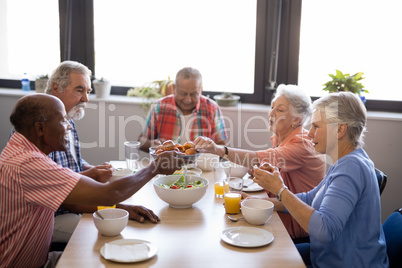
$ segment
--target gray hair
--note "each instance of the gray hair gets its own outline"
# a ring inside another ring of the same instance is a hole
[[[310,96],[305,93],[301,88],[295,85],[288,85],[280,84],[277,89],[275,96],[272,102],[276,100],[278,97],[283,96],[288,100],[291,106],[290,110],[293,117],[301,119],[301,125],[305,124],[310,118],[312,114],[311,100]]]
[[[52,87],[55,82],[59,87],[62,93],[65,89],[71,82],[70,80],[70,76],[71,72],[73,72],[86,75],[91,78],[92,72],[86,66],[78,62],[74,61],[64,61],[54,70],[49,79],[45,92],[47,94],[52,94]]]
[[[190,67],[185,67],[178,71],[176,77],[175,83],[176,87],[180,79],[187,80],[189,79],[194,80],[202,87],[202,77],[201,73],[197,69]]]
[[[320,111],[325,113],[326,123],[347,124],[347,135],[350,141],[356,148],[360,148],[364,146],[364,135],[366,131],[367,113],[366,109],[362,101],[357,95],[350,92],[339,92],[335,93],[331,93],[315,101],[313,104],[314,111]]]

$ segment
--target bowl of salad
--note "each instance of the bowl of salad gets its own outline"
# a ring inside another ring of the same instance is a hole
[[[184,175],[177,175],[161,176],[153,181],[153,185],[156,193],[160,199],[169,204],[170,207],[177,208],[187,208],[192,207],[192,205],[200,200],[205,195],[208,185],[208,180],[200,176],[192,175],[187,175],[185,181]]]

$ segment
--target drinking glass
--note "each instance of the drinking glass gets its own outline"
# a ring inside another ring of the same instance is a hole
[[[230,175],[230,172],[231,166],[229,162],[219,162],[213,164],[214,176],[214,181],[215,197],[218,198],[223,198],[224,196],[224,188],[229,186],[225,184]]]
[[[126,160],[127,168],[133,170],[133,171],[138,169],[139,167],[139,162],[140,158],[139,154],[140,148],[140,142],[136,141],[126,141],[125,143],[124,141],[125,151],[125,156]]]
[[[228,186],[227,190],[225,187],[224,200],[225,198],[225,210],[227,214],[236,214],[240,213],[240,204],[243,186],[243,179],[241,178],[233,177],[229,177],[226,183]]]

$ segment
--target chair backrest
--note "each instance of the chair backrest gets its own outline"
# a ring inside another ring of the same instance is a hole
[[[384,223],[383,226],[387,247],[387,252],[390,264],[390,268],[397,267],[399,268],[402,267],[402,207],[391,214]]]
[[[387,175],[380,170],[376,168],[375,167],[375,171],[377,178],[379,186],[380,194],[381,195],[386,185],[387,181]]]

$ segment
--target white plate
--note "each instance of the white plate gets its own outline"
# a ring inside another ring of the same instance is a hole
[[[235,227],[224,230],[221,234],[221,239],[225,242],[232,245],[242,247],[258,247],[266,245],[270,243],[274,240],[274,236],[270,232],[260,228],[239,226],[241,227]]]
[[[250,178],[248,174],[246,174],[243,178],[244,182],[243,185],[247,185],[247,187],[243,187],[243,191],[246,192],[254,192],[264,190],[264,188],[263,188],[256,183],[251,179]]]
[[[148,249],[148,253],[147,257],[139,259],[133,260],[121,259],[117,259],[111,258],[107,260],[118,262],[125,263],[130,263],[143,261],[151,258],[156,255],[158,249],[156,245],[144,240],[134,239],[120,239],[108,243],[110,244],[123,245],[127,245],[144,244],[146,245]],[[103,247],[100,250],[101,255],[105,258],[104,253],[105,255],[105,246],[101,246]]]

